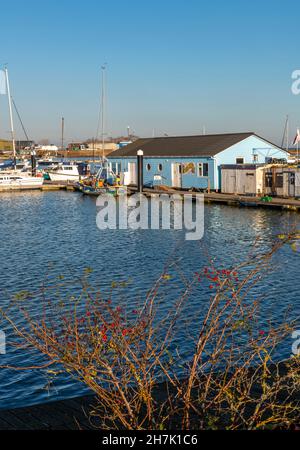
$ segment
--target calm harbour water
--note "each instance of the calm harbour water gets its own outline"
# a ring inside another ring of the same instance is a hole
[[[24,193],[1,193],[0,202],[1,269],[0,274],[1,308],[8,304],[11,295],[23,290],[35,290],[51,277],[67,273],[73,276],[80,275],[85,267],[93,267],[92,280],[104,290],[109,288],[114,280],[132,280],[126,290],[126,301],[133,304],[146,293],[161,273],[168,259],[175,261],[186,276],[190,275],[205,263],[204,250],[217,258],[218,263],[232,265],[236,262],[243,260],[257,238],[262,239],[261,248],[268,247],[273,237],[296,225],[300,228],[300,219],[297,213],[250,208],[232,208],[227,206],[205,205],[205,235],[201,242],[185,241],[183,231],[131,231],[99,231],[96,226],[96,198],[85,197],[78,193],[60,192],[30,192]],[[0,369],[0,408],[10,408],[85,394],[85,387],[64,375],[60,375],[50,388],[45,374],[38,370],[20,371]],[[291,305],[291,315],[295,318],[300,317],[300,301],[297,289],[299,278],[299,254],[285,246],[274,258],[274,269],[256,288],[256,294],[265,294],[263,309],[266,318],[270,312],[280,319],[287,307]],[[5,330],[7,335],[7,355],[0,355],[0,365],[26,366],[35,365],[41,361],[40,355],[35,352],[21,352],[9,344],[14,340],[13,332],[7,324],[0,322],[0,329]],[[192,320],[208,297],[203,294],[191,297],[186,316]],[[280,349],[280,358],[290,356],[292,341],[284,341]],[[171,302],[176,296],[176,283],[170,283],[169,297]],[[38,300],[32,299],[32,311]]]

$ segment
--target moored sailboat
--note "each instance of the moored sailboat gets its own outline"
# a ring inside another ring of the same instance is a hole
[[[8,102],[9,112],[13,153],[12,170],[2,170],[0,173],[0,190],[12,190],[41,188],[43,182],[43,178],[39,176],[35,176],[34,169],[32,166],[32,173],[28,172],[29,164],[27,161],[22,161],[18,166],[16,158],[16,149],[14,127],[12,108],[12,97],[11,97],[9,80],[7,67],[3,70],[0,70],[0,94],[8,96]]]
[[[111,167],[105,155],[105,132],[104,128],[105,124],[105,119],[104,115],[105,109],[105,77],[106,65],[101,66],[102,78],[101,108],[101,120],[102,160],[101,164],[97,174],[79,182],[76,186],[78,190],[87,195],[97,196],[107,194],[115,196],[123,195],[127,193],[126,187],[122,186],[120,176],[112,171]],[[96,134],[98,137],[98,129]]]
[[[111,169],[107,159],[105,159],[97,173],[97,174],[79,182],[77,185],[78,190],[82,192],[83,194],[97,196],[105,194],[110,194],[116,196],[123,195],[127,193],[126,188],[121,184],[121,180],[120,176],[114,173]]]

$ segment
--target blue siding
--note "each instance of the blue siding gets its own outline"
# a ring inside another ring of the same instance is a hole
[[[224,164],[236,164],[236,158],[243,158],[245,163],[254,163],[254,154],[257,155],[257,163],[265,163],[267,158],[272,157],[280,159],[283,158],[287,159],[286,152],[272,144],[254,135],[253,135],[219,153],[214,157],[171,157],[167,158],[159,157],[144,157],[144,184],[153,183],[155,175],[162,175],[162,180],[156,184],[172,186],[172,163],[179,163],[184,164],[191,163],[195,163],[195,173],[182,174],[182,187],[187,188],[196,187],[194,188],[206,189],[210,183],[210,189],[219,190],[221,186],[220,170],[220,166]],[[136,157],[113,157],[113,154],[108,160],[113,163],[119,163],[119,171],[127,171],[129,162],[136,163]],[[197,177],[197,167],[198,163],[208,163],[209,168],[207,177]],[[147,170],[147,164],[151,164],[151,170]],[[162,171],[157,170],[160,163],[162,166]],[[208,183],[208,177],[211,182]]]
[[[182,164],[193,163],[195,167],[195,173],[182,174],[182,188],[188,188],[193,187],[201,189],[206,189],[209,183],[208,178],[210,179],[210,185],[211,189],[214,189],[214,162],[212,158],[194,158],[196,157],[168,158],[144,157],[144,184],[153,183],[155,175],[160,175],[163,179],[156,183],[171,186],[172,186],[172,164],[175,163]],[[114,165],[116,162],[121,163],[121,171],[128,171],[128,163],[132,162],[136,164],[136,158],[117,158],[109,157],[109,161]],[[197,163],[208,163],[208,176],[197,176]],[[149,163],[151,167],[150,170],[146,170]],[[161,163],[162,169],[160,172],[158,167]]]

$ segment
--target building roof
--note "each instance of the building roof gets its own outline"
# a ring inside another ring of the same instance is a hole
[[[256,134],[252,132],[248,132],[244,133],[232,133],[224,134],[202,135],[190,136],[168,137],[144,138],[139,139],[132,143],[114,152],[111,156],[114,157],[135,157],[137,153],[137,150],[143,150],[144,156],[153,157],[200,156],[204,156],[211,157],[251,136]]]
[[[261,163],[257,164],[225,164],[220,166],[221,169],[230,170],[255,170],[261,168],[265,168],[269,166],[264,163]]]

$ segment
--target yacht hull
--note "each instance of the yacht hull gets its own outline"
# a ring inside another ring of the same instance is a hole
[[[0,181],[0,191],[18,190],[35,189],[39,189],[42,187],[43,183],[43,178],[28,177],[27,179],[13,180],[6,180],[2,182]]]
[[[48,173],[51,181],[79,181],[79,175],[75,175],[62,173],[54,173],[49,171]]]

